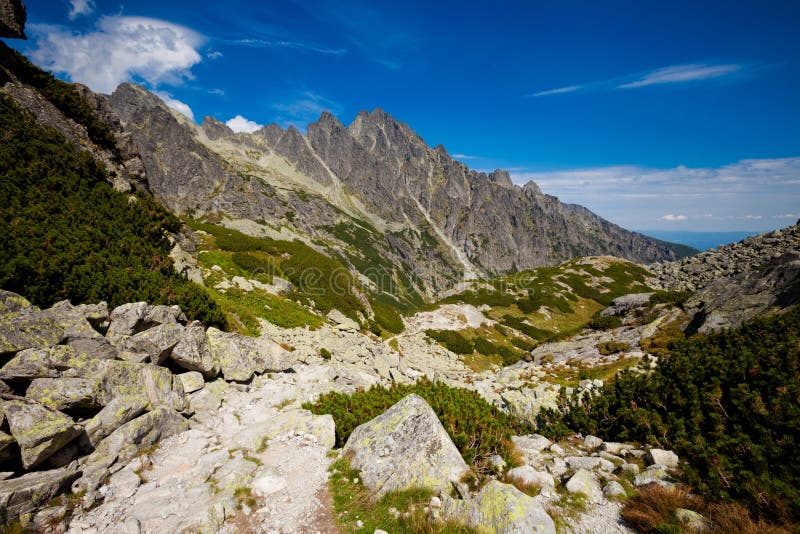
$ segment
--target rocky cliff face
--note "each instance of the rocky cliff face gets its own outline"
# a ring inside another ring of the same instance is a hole
[[[452,286],[456,281],[560,262],[575,256],[606,254],[647,262],[676,258],[674,252],[661,242],[624,230],[580,207],[562,204],[557,198],[543,194],[533,182],[523,187],[514,186],[505,170],[487,174],[475,172],[450,157],[443,147],[430,148],[414,131],[382,111],[361,112],[348,127],[326,112],[302,134],[292,126],[285,130],[274,124],[252,134],[236,133],[209,117],[199,127],[168,109],[157,97],[134,85],[122,84],[109,101],[138,146],[146,169],[149,190],[176,213],[217,221],[254,235],[299,238],[345,255],[356,270],[370,257],[382,257],[392,278],[408,278],[413,291],[429,295]]]
[[[0,0],[0,37],[10,38],[25,39],[24,28],[26,20],[26,10],[24,4],[19,0]]]

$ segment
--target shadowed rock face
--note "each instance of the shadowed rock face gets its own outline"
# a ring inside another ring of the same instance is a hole
[[[24,30],[26,19],[26,10],[24,5],[21,0],[0,0],[0,37],[23,39],[27,39]]]

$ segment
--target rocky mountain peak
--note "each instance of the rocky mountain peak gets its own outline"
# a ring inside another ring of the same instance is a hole
[[[21,0],[0,0],[0,37],[20,39],[27,39],[24,30],[26,19],[26,10],[24,5]]]
[[[233,131],[225,124],[210,116],[206,116],[203,120],[201,127],[210,140],[214,140],[229,137],[235,135]]]
[[[513,187],[513,183],[507,170],[498,169],[487,175],[490,181],[504,187]]]

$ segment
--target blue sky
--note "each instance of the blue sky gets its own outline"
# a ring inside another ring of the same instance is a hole
[[[348,124],[359,110],[380,107],[413,127],[430,145],[443,144],[451,153],[475,169],[507,168],[518,184],[534,178],[545,192],[584,205],[623,226],[640,229],[713,230],[763,230],[794,224],[800,212],[800,1],[772,1],[480,2],[263,1],[183,1],[27,0],[29,42],[8,42],[57,75],[108,93],[121,81],[133,80],[159,93],[169,104],[199,120],[210,114],[243,130],[271,122],[303,128],[326,108]]]

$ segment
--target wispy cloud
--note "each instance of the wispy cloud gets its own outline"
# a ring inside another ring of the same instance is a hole
[[[340,115],[343,109],[342,105],[315,92],[310,90],[303,90],[293,100],[286,102],[273,105],[273,109],[277,111],[278,115],[275,120],[279,124],[284,127],[292,125],[301,131],[305,131],[307,125],[311,122],[317,120],[323,111],[328,111],[335,116]]]
[[[452,154],[452,157],[457,159],[464,160],[469,160],[480,159],[480,156],[463,154]]]
[[[177,85],[192,77],[190,69],[203,59],[197,49],[205,42],[204,36],[185,27],[162,20],[142,17],[107,16],[100,19],[93,31],[78,33],[59,26],[45,25],[30,25],[31,33],[35,38],[37,47],[30,55],[38,65],[55,72],[67,74],[72,81],[84,83],[94,90],[103,93],[112,92],[121,82],[145,80],[152,88],[162,84]]]
[[[273,49],[277,48],[294,50],[302,52],[338,56],[346,54],[349,51],[345,48],[331,48],[320,46],[315,44],[295,41],[283,40],[251,39],[238,39],[236,40],[230,40],[222,41],[228,44],[252,47]]]
[[[589,82],[535,92],[524,96],[526,98],[533,98],[578,92],[625,90],[636,89],[657,85],[687,83],[724,77],[745,70],[746,65],[731,63],[724,64],[706,63],[693,63],[676,65],[656,69],[643,73],[637,73],[615,78]]]
[[[264,127],[263,125],[251,120],[247,119],[241,115],[237,115],[225,123],[230,129],[237,133],[243,133],[241,132],[252,133]]]
[[[545,193],[558,195],[564,201],[584,205],[615,222],[631,228],[648,228],[653,221],[665,224],[701,224],[706,229],[762,229],[782,221],[794,221],[798,219],[796,208],[800,203],[800,157],[768,159],[747,159],[718,167],[691,167],[681,166],[663,169],[629,165],[542,172],[516,171],[511,173],[512,180],[519,185],[533,179]],[[731,224],[739,224],[748,228],[732,228]]]
[[[623,89],[630,89],[643,87],[653,85],[663,84],[682,83],[721,77],[737,72],[742,70],[742,65],[736,64],[723,64],[719,65],[697,64],[689,64],[667,67],[654,70],[637,80],[632,82],[619,85],[618,88]]]
[[[70,9],[68,16],[70,20],[75,20],[77,17],[91,14],[95,10],[94,0],[70,0]]]

